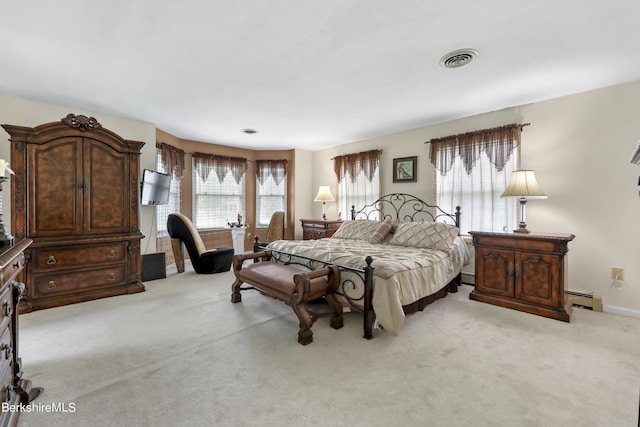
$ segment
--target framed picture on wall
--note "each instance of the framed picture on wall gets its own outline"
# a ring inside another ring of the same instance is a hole
[[[417,155],[412,157],[397,158],[393,159],[393,182],[417,182],[417,175],[416,171],[417,163]]]

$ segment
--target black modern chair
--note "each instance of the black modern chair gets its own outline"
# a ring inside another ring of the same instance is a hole
[[[171,238],[171,242],[177,269],[179,273],[184,272],[184,247],[186,247],[188,253],[195,272],[199,274],[209,274],[229,271],[231,267],[234,254],[234,248],[220,248],[207,250],[201,237],[191,220],[187,217],[179,213],[173,213],[168,216],[167,223],[167,229]]]

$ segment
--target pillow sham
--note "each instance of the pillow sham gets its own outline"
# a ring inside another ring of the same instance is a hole
[[[380,223],[372,235],[368,239],[369,242],[375,244],[383,243],[388,236],[392,233],[395,225],[394,222],[389,219],[385,219],[384,221]]]
[[[380,224],[380,221],[366,220],[346,220],[342,224],[331,238],[337,238],[368,241]]]
[[[388,243],[394,245],[443,250],[448,250],[451,246],[455,238],[459,233],[459,229],[454,226],[437,222],[409,222],[398,224],[393,236]]]

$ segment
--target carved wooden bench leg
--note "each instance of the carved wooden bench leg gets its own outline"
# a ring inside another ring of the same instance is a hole
[[[238,279],[236,279],[232,286],[232,290],[231,301],[233,303],[238,303],[242,301],[242,299],[240,291],[241,286],[243,282]]]
[[[292,307],[295,313],[300,320],[299,327],[298,338],[298,342],[303,345],[306,345],[313,342],[313,332],[310,330],[315,320],[313,316],[309,313],[303,304],[293,304]]]

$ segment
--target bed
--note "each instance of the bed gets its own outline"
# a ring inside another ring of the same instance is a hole
[[[460,207],[453,213],[448,213],[411,195],[403,193],[392,193],[358,209],[352,208],[351,219],[344,222],[332,237],[315,240],[279,240],[271,243],[266,247],[273,252],[272,261],[288,264],[294,264],[313,270],[331,264],[337,265],[341,271],[341,283],[338,293],[345,306],[364,312],[364,338],[372,339],[374,326],[393,335],[397,335],[404,323],[407,314],[422,310],[429,304],[451,292],[457,292],[463,266],[469,263],[469,255],[466,244],[459,235]]]

